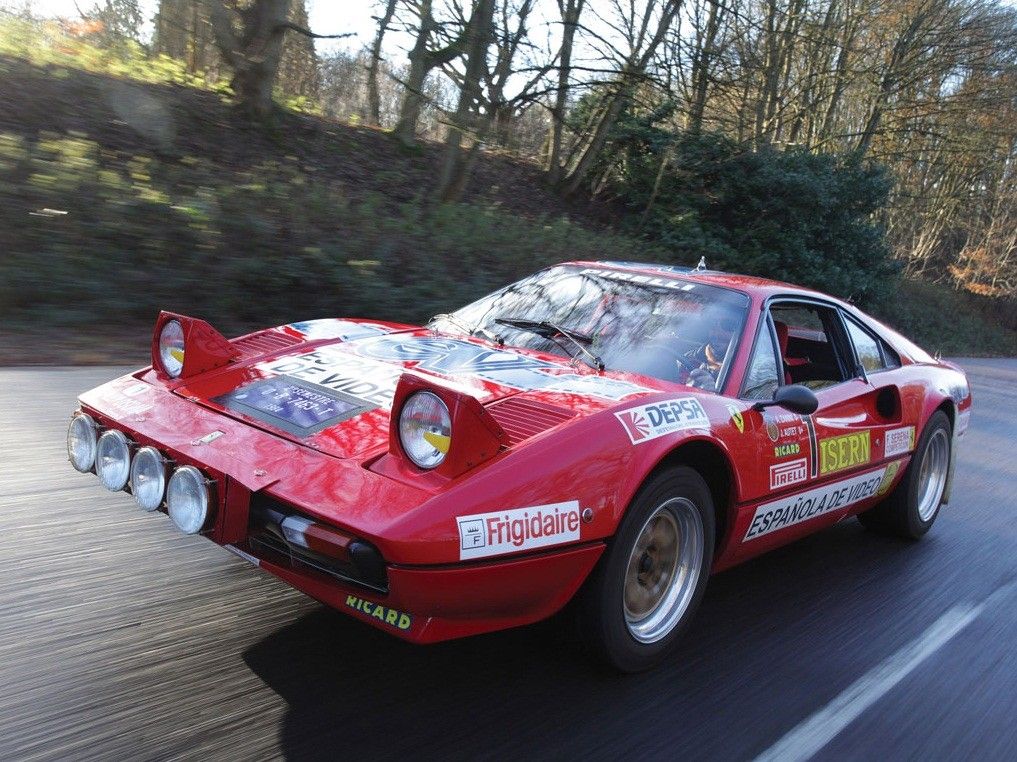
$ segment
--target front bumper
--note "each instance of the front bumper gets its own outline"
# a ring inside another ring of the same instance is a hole
[[[215,518],[202,533],[313,598],[398,637],[418,643],[436,642],[531,623],[551,616],[565,605],[583,583],[604,550],[604,542],[596,541],[528,555],[470,563],[429,563],[424,543],[421,558],[409,557],[413,542],[389,543],[383,533],[373,533],[368,526],[340,525],[315,506],[293,499],[292,489],[275,495],[279,472],[294,477],[308,472],[317,475],[310,483],[319,485],[328,473],[331,495],[340,495],[352,505],[378,505],[391,514],[423,497],[403,485],[385,486],[386,480],[348,461],[334,459],[225,418],[128,375],[82,396],[82,408],[101,424],[120,429],[139,445],[153,445],[177,464],[196,465],[215,482]],[[326,570],[258,541],[252,526],[251,498],[260,494],[282,499],[295,510],[373,544],[385,562],[384,590]]]
[[[227,548],[311,597],[393,635],[415,643],[430,643],[528,624],[549,617],[561,609],[576,592],[596,563],[604,549],[604,543],[590,544],[556,552],[492,563],[430,567],[388,566],[388,593],[384,594],[333,578],[317,570],[297,567],[278,555],[272,556],[245,543]]]

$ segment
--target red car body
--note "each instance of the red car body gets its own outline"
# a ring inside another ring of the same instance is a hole
[[[277,327],[226,342],[203,322],[163,313],[155,332],[169,318],[180,320],[188,336],[187,366],[176,380],[154,365],[81,394],[80,407],[102,428],[120,429],[136,446],[153,445],[176,465],[195,465],[214,483],[213,512],[203,534],[305,593],[382,630],[414,642],[433,642],[529,623],[553,615],[575,595],[599,560],[638,488],[664,462],[682,462],[698,469],[710,487],[717,513],[713,571],[719,571],[871,508],[902,479],[918,434],[934,411],[944,410],[953,424],[953,443],[965,430],[972,402],[964,374],[847,304],[807,289],[756,278],[637,265],[578,263],[635,278],[716,284],[748,295],[749,316],[718,394],[631,373],[597,371],[552,354],[498,346],[482,338],[441,334],[426,328],[377,321],[327,320]],[[818,390],[819,408],[813,415],[798,415],[738,398],[739,390],[766,307],[773,299],[808,300],[851,315],[896,352],[900,365]],[[244,407],[235,390],[280,375],[370,401],[371,409],[307,436],[297,435]],[[445,464],[426,472],[402,454],[392,417],[405,395],[420,388],[431,389],[449,405],[456,437]],[[303,517],[308,548],[295,548],[272,522],[288,515]]]

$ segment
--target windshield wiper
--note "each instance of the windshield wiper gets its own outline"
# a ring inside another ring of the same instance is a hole
[[[586,346],[593,343],[593,338],[580,332],[564,328],[550,321],[539,321],[517,318],[495,318],[493,322],[534,333],[555,342],[559,346],[565,349],[557,340],[558,335],[568,339],[587,358],[587,362],[598,371],[602,371],[606,368],[603,360]],[[575,355],[570,354],[573,360],[577,359]]]
[[[429,326],[434,322],[440,320],[444,320],[463,330],[467,335],[471,336],[477,333],[481,334],[483,337],[493,341],[500,345],[504,344],[503,338],[479,326],[470,327],[465,321],[451,313],[440,313],[435,315],[428,320],[427,325]]]

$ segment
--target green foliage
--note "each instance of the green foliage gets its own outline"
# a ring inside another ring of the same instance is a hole
[[[526,220],[492,206],[447,205],[430,208],[417,201],[393,205],[380,195],[351,200],[337,186],[309,176],[295,157],[272,157],[255,166],[230,171],[201,156],[168,163],[146,156],[107,152],[85,137],[45,135],[35,142],[0,132],[0,219],[5,255],[0,260],[0,315],[23,325],[61,325],[81,328],[152,320],[160,308],[199,315],[228,333],[305,318],[348,315],[414,321],[457,307],[543,265],[574,258],[654,257],[637,240],[590,231],[563,219]]]
[[[719,135],[674,135],[651,125],[657,114],[647,120],[624,121],[614,138],[616,161],[612,175],[614,192],[628,205],[643,234],[670,249],[683,263],[705,254],[709,266],[811,286],[868,305],[877,301],[891,291],[898,272],[873,216],[884,204],[890,185],[881,168],[858,163],[849,158],[796,150],[779,151],[768,147],[752,152]]]
[[[172,83],[216,90],[224,88],[225,83],[207,82],[204,74],[189,74],[184,62],[165,55],[151,56],[137,40],[116,36],[116,44],[104,44],[104,36],[109,32],[91,32],[85,22],[81,25],[85,31],[76,33],[59,22],[26,18],[0,13],[0,55],[20,58],[41,66],[58,66],[79,69],[147,83]]]
[[[904,280],[893,297],[871,306],[870,313],[915,341],[928,351],[949,356],[996,355],[1017,356],[1017,330],[1007,326],[1003,315],[992,313],[997,310],[1013,309],[1012,303],[967,294],[941,284]]]

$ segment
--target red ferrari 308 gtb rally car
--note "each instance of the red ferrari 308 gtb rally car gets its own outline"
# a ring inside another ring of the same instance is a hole
[[[969,423],[971,399],[965,375],[849,305],[809,290],[758,278],[637,263],[579,262],[546,269],[420,327],[367,320],[312,319],[227,340],[202,320],[162,312],[154,329],[151,366],[83,394],[68,431],[68,452],[75,469],[94,473],[109,491],[128,490],[143,511],[166,511],[182,532],[203,534],[317,599],[400,638],[426,643],[521,625],[553,615],[575,596],[582,631],[598,654],[623,671],[643,669],[660,659],[688,625],[711,574],[856,514],[864,525],[916,538],[928,531],[949,494],[956,442]]]

